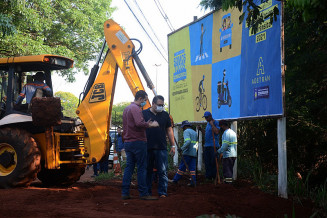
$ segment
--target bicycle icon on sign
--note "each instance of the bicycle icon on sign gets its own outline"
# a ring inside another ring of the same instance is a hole
[[[205,94],[204,93],[205,90],[203,84],[205,76],[203,74],[203,79],[200,81],[199,86],[199,96],[197,96],[195,100],[196,104],[196,109],[197,113],[199,111],[202,106],[203,110],[206,110],[207,108],[207,98]]]
[[[207,98],[205,94],[203,93],[201,93],[198,97],[197,95],[195,102],[196,100],[196,111],[198,112],[201,108],[202,106],[203,110],[206,110],[207,108]]]

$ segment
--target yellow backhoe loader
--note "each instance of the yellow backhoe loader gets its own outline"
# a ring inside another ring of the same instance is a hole
[[[46,84],[52,89],[51,72],[66,69],[73,67],[73,60],[65,57],[54,55],[43,55],[0,58],[0,96],[1,100],[0,107],[0,188],[7,188],[21,186],[27,186],[37,177],[46,185],[70,185],[77,181],[84,172],[86,164],[98,163],[103,158],[108,158],[109,150],[109,134],[111,115],[117,75],[119,67],[134,96],[138,90],[144,90],[141,80],[134,64],[137,64],[149,88],[156,94],[155,88],[143,66],[138,56],[142,46],[137,52],[132,41],[121,27],[112,20],[107,20],[104,24],[104,32],[105,38],[102,48],[95,65],[92,69],[87,83],[81,96],[81,101],[76,111],[79,119],[63,117],[59,98],[42,96],[42,92],[37,96],[33,98],[30,104],[18,109],[14,103],[26,82],[30,81],[32,75],[39,71],[44,72]],[[144,109],[149,107],[150,103],[148,101]],[[100,60],[104,60],[100,68]],[[107,46],[108,50],[102,55]]]

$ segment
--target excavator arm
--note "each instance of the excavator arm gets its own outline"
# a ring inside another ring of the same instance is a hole
[[[105,57],[99,72],[97,73],[97,68],[91,73],[88,88],[86,88],[84,97],[76,112],[82,121],[86,129],[85,146],[85,152],[89,155],[84,155],[88,161],[93,163],[98,162],[104,157],[107,157],[109,150],[109,134],[111,119],[111,115],[115,90],[118,68],[120,69],[128,85],[134,96],[138,90],[145,90],[135,66],[134,61],[136,62],[149,88],[156,94],[155,88],[137,54],[133,43],[123,29],[111,19],[104,22],[104,28],[105,42],[108,46],[108,50]],[[145,109],[151,106],[149,100],[143,109]]]

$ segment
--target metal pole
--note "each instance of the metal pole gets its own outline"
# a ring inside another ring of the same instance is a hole
[[[237,158],[236,158],[233,169],[233,180],[236,180],[237,178]],[[233,121],[231,124],[231,128],[236,134],[237,136],[237,121]],[[237,151],[238,147],[237,149],[238,145],[236,148],[236,153]]]
[[[286,117],[285,117],[278,119],[278,169],[278,195],[284,198],[288,198],[287,187],[287,160],[286,139]]]
[[[159,66],[160,68],[161,64],[154,64],[154,65],[156,68],[156,86],[155,86],[158,93],[157,77],[158,69]]]

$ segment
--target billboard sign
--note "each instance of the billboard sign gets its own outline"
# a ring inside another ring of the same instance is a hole
[[[184,120],[195,121],[203,121],[203,111],[211,111],[215,119],[231,119],[279,116],[283,115],[281,66],[281,17],[277,15],[277,21],[271,23],[269,18],[259,25],[256,34],[247,26],[245,21],[239,25],[239,17],[242,13],[235,9],[230,9],[226,11],[218,10],[168,35],[169,57],[169,98],[170,112],[178,123]],[[281,1],[270,0],[260,5],[261,13],[265,15],[271,12],[276,6],[281,12]]]

